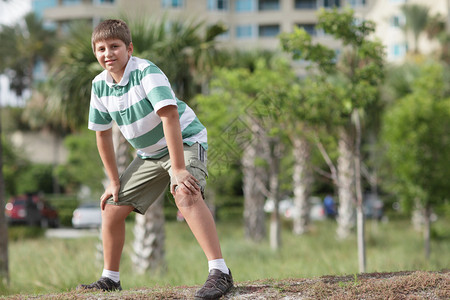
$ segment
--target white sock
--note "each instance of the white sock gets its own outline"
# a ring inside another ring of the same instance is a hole
[[[209,272],[213,269],[217,269],[226,274],[229,274],[229,270],[226,264],[224,259],[214,259],[216,260],[212,260],[208,261]]]
[[[111,279],[112,280],[117,283],[118,282],[120,281],[120,272],[113,271],[109,270],[103,269],[102,277],[106,277]]]

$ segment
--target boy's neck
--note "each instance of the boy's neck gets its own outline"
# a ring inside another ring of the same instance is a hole
[[[113,83],[119,83],[122,79],[123,77],[127,66],[130,61],[130,58],[132,57],[129,57],[127,62],[123,69],[119,72],[115,73],[109,72],[113,80]]]
[[[123,77],[123,72],[120,76],[120,74],[114,74],[110,73],[111,76],[113,80],[113,84],[114,83],[116,84],[120,82]]]

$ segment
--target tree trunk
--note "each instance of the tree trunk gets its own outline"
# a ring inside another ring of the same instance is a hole
[[[339,204],[337,222],[338,223],[337,234],[338,238],[344,239],[348,237],[354,225],[354,195],[353,191],[354,181],[354,171],[352,145],[353,147],[352,136],[348,131],[343,128],[342,127],[339,134],[340,136],[338,146],[339,150],[338,167],[338,188]]]
[[[274,202],[274,210],[272,213],[270,225],[270,244],[272,249],[275,250],[279,249],[281,246],[281,226],[279,210],[279,178],[280,162],[282,154],[282,150],[283,146],[278,138],[273,138],[269,143],[269,151],[270,155],[269,160],[269,189],[270,197]]]
[[[114,126],[113,129],[113,136],[115,147],[115,152],[118,170],[119,174],[122,174],[128,166],[130,162],[130,156],[129,151],[130,147],[127,140],[125,138],[120,131],[118,127],[119,126]]]
[[[0,210],[0,254],[0,283],[5,286],[9,284],[9,270],[8,247],[8,232],[6,219],[4,211],[5,203],[5,189],[3,173],[3,154],[2,139],[1,116],[1,106],[0,108]]]
[[[165,234],[164,225],[165,221],[163,207],[165,196],[165,192],[164,192],[147,211],[145,215],[137,214],[135,218],[133,251],[132,258],[134,269],[139,275],[151,270],[159,269],[163,271],[165,270]]]
[[[295,159],[294,163],[293,186],[294,199],[293,230],[294,234],[301,235],[307,232],[309,221],[309,206],[308,199],[310,195],[310,188],[313,182],[312,171],[311,173],[310,163],[311,149],[309,144],[304,137],[297,136],[292,137],[293,147],[293,154]]]
[[[431,210],[429,204],[425,204],[424,215],[424,244],[425,256],[427,260],[429,260],[431,251],[430,241],[431,225],[431,219],[430,221],[431,214]]]
[[[205,202],[211,213],[215,221],[217,219],[217,215],[216,198],[216,192],[214,188],[206,188],[204,194],[205,192]]]
[[[244,215],[245,237],[251,240],[258,242],[264,239],[266,235],[264,206],[265,196],[261,189],[261,178],[264,174],[264,172],[261,168],[256,166],[256,160],[258,156],[258,142],[256,138],[253,138],[249,145],[244,149],[241,161],[242,165],[243,179],[244,207]],[[251,124],[252,131],[258,130],[258,124]]]
[[[361,182],[361,155],[360,151],[361,139],[361,130],[360,119],[358,111],[356,109],[353,111],[353,115],[355,122],[356,135],[355,144],[355,154],[354,158],[355,168],[355,185],[357,204],[357,236],[358,252],[359,272],[364,273],[366,269],[366,259],[365,236],[365,227],[363,207],[362,185]]]
[[[419,198],[416,197],[414,200],[414,207],[413,209],[411,222],[412,222],[414,230],[418,231],[422,231],[423,230],[423,226],[425,222],[424,217],[424,208]]]

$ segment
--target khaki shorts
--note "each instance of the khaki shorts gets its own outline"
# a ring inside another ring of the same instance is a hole
[[[143,159],[136,157],[120,177],[120,185],[119,198],[118,202],[114,202],[111,196],[106,203],[116,205],[128,205],[134,207],[134,211],[144,215],[146,211],[163,193],[166,193],[168,185],[172,177],[171,164],[169,154],[159,159]],[[186,168],[197,180],[203,195],[206,184],[206,179],[208,175],[206,165],[206,152],[202,146],[196,143],[191,146],[184,144],[184,156]]]

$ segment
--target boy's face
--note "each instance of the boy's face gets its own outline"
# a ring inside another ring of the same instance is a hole
[[[127,47],[122,40],[118,39],[109,39],[107,40],[99,41],[95,43],[95,55],[98,61],[103,68],[109,72],[116,82],[120,82],[122,78],[124,71],[128,61],[131,56],[133,51],[133,46],[131,42]]]

